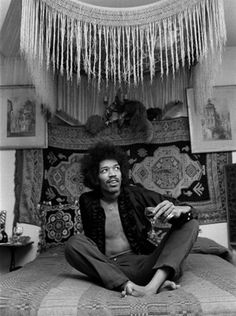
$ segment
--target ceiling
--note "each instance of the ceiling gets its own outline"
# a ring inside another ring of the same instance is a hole
[[[0,53],[6,56],[15,56],[19,54],[19,45],[20,29],[19,25],[20,23],[20,19],[21,1],[17,0],[9,1],[11,0],[0,0],[0,12],[1,10],[0,19]],[[225,17],[227,36],[227,40],[226,44],[229,48],[230,46],[236,47],[236,0],[224,0]],[[99,6],[100,4],[105,6],[109,5],[114,7],[118,4],[121,6],[127,6],[128,2],[130,7],[138,4],[139,5],[146,3],[150,3],[155,0],[129,0],[129,2],[126,0],[99,0]],[[90,3],[97,4],[98,2],[97,0],[82,0],[85,2]]]

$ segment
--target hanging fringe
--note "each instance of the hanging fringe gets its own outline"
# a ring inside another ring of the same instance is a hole
[[[83,69],[90,79],[96,79],[100,87],[101,81],[117,83],[125,82],[129,87],[132,83],[136,86],[143,82],[143,73],[149,71],[151,82],[155,75],[156,71],[160,71],[161,75],[168,75],[170,70],[174,76],[180,65],[184,67],[186,62],[190,66],[201,60],[208,55],[208,51],[221,50],[225,43],[226,37],[223,6],[223,0],[160,0],[152,4],[136,7],[119,9],[94,6],[74,0],[22,0],[21,51],[29,60],[40,65],[45,63],[47,68],[52,67],[53,71],[62,74],[66,74],[68,80],[72,80],[73,74],[77,72],[77,81],[80,82],[80,73]]]

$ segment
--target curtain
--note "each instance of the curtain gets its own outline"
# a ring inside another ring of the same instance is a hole
[[[107,87],[102,87],[99,91],[98,89],[96,81],[88,83],[86,76],[81,77],[80,85],[77,85],[76,79],[69,81],[63,76],[59,76],[58,83],[58,98],[57,109],[66,113],[72,118],[77,119],[81,124],[85,124],[89,116],[96,114],[103,116],[105,109],[104,98],[108,104],[113,103],[118,88],[111,84]],[[144,82],[137,87],[133,85],[132,86],[123,88],[123,93],[126,94],[127,98],[133,100],[137,100],[143,103],[146,108],[157,108],[164,109],[164,107],[168,102],[175,101],[182,101],[184,109],[187,107],[185,94],[186,88],[191,87],[192,83],[192,77],[190,69],[180,69],[173,77],[173,75],[163,78],[156,76],[151,84],[148,76],[144,77]]]

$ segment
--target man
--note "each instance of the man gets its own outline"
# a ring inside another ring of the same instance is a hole
[[[130,295],[137,296],[151,295],[157,293],[166,288],[175,289],[179,287],[174,281],[180,276],[181,264],[190,251],[198,233],[198,222],[194,219],[196,211],[191,206],[185,205],[139,186],[128,186],[128,163],[126,154],[110,143],[99,143],[92,147],[82,161],[82,170],[84,178],[84,184],[92,190],[81,195],[80,200],[80,207],[84,233],[70,238],[65,247],[65,256],[69,263],[78,270],[109,289],[121,291],[122,296]],[[145,214],[145,209],[152,206],[153,218],[172,224],[170,231],[158,247],[154,245],[146,239],[151,225]]]

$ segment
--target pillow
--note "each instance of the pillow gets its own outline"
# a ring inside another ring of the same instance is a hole
[[[80,210],[78,205],[64,204],[60,204],[58,205],[42,205],[40,208],[41,230],[41,250],[45,250],[49,248],[64,244],[71,236],[82,232],[83,231],[81,219]]]
[[[221,256],[220,257],[232,263],[232,252],[227,248],[219,244],[213,240],[205,237],[198,237],[196,241],[191,250],[191,253],[214,254],[213,255]]]

